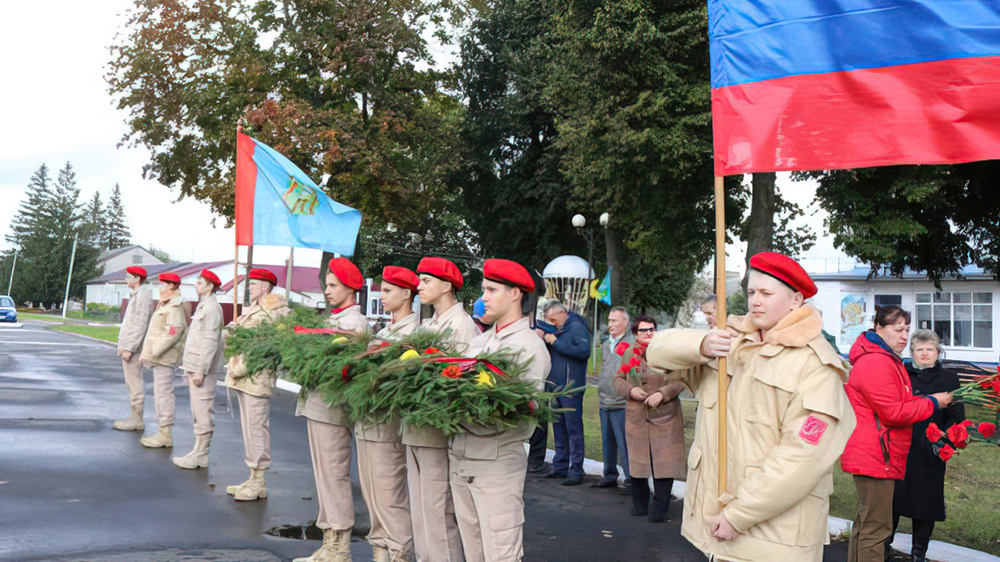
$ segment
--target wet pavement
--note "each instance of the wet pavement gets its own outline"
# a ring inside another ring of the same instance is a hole
[[[216,425],[209,470],[185,471],[170,463],[171,449],[143,449],[137,433],[112,430],[113,421],[126,415],[128,407],[121,369],[114,347],[63,333],[50,332],[41,324],[26,321],[21,329],[0,329],[0,560],[129,561],[280,561],[310,554],[319,546],[319,541],[272,537],[265,532],[284,525],[307,526],[314,521],[317,509],[304,420],[294,417],[294,397],[281,391],[274,396],[271,419],[273,467],[268,472],[268,499],[255,502],[236,502],[225,493],[225,487],[247,479],[236,401],[229,410],[225,388],[218,388],[215,405]],[[629,515],[630,499],[615,490],[560,486],[560,481],[529,477],[526,486],[525,561],[637,560],[671,562],[704,561],[704,557],[679,536],[680,503],[671,505],[673,521],[655,525]],[[177,406],[174,441],[177,456],[188,452],[193,443],[187,388],[179,376],[176,382]],[[151,374],[146,371],[146,431],[155,430]],[[355,561],[371,560],[371,548],[357,536],[351,546]],[[357,533],[367,527],[367,515],[356,489]],[[827,562],[847,558],[841,545],[828,550]]]

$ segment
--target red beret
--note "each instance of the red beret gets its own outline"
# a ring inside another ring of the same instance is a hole
[[[443,280],[449,282],[458,290],[462,288],[464,284],[464,279],[457,266],[452,262],[446,259],[438,257],[423,257],[419,263],[417,270],[417,274],[428,274]]]
[[[383,271],[382,276],[384,282],[406,289],[416,292],[419,284],[419,279],[415,273],[406,268],[395,266],[386,266]]]
[[[221,281],[217,275],[213,272],[207,269],[205,269],[200,273],[200,277],[213,284],[217,289],[222,285]]]
[[[144,281],[147,277],[147,271],[143,267],[135,266],[131,266],[126,268],[126,272],[139,277]]]
[[[277,278],[275,274],[268,270],[260,268],[255,268],[250,271],[249,275],[249,279],[254,280],[261,280],[269,282],[272,285],[277,285]]]
[[[176,284],[180,285],[181,281],[179,276],[175,273],[168,273],[160,273],[157,279],[161,282],[167,282]]]
[[[518,288],[525,292],[532,293],[535,291],[535,283],[529,271],[523,266],[513,261],[502,259],[487,259],[484,264],[483,269],[483,275],[485,279],[501,283]]]
[[[794,290],[802,293],[806,299],[813,297],[818,291],[815,284],[807,273],[798,262],[787,256],[773,252],[761,252],[750,258],[750,267],[775,278],[789,286]]]
[[[328,265],[329,270],[341,283],[350,288],[356,290],[360,290],[364,285],[364,278],[359,268],[346,258],[341,257],[331,259]]]

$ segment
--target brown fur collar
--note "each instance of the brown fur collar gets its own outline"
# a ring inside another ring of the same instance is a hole
[[[273,311],[283,307],[287,306],[287,302],[283,296],[272,292],[260,298],[260,304],[262,308],[269,311]]]
[[[812,340],[821,335],[823,326],[821,317],[818,311],[810,305],[805,305],[782,318],[775,327],[768,331],[763,343],[770,343],[790,347],[804,347]],[[755,340],[760,332],[752,324],[750,315],[729,317],[728,326],[744,334],[751,335]]]

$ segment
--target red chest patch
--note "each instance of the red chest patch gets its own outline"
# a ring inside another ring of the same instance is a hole
[[[798,435],[807,443],[813,445],[817,445],[828,427],[827,423],[813,416],[809,416],[804,423]]]

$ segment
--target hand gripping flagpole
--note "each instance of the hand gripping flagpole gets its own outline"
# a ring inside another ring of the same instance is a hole
[[[724,178],[716,175],[715,179],[716,241],[716,295],[717,299],[716,328],[721,329],[726,329],[726,296],[725,235]],[[727,473],[728,467],[727,450],[727,408],[728,388],[727,357],[719,357],[718,362],[718,463],[718,493],[720,499],[727,491]]]

